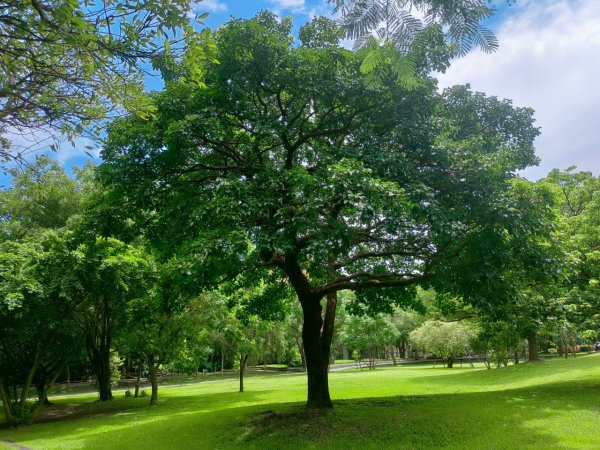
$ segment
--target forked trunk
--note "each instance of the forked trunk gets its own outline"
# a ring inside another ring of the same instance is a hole
[[[330,349],[333,333],[333,329],[337,299],[336,293],[329,293],[327,297],[327,304],[324,321],[322,317],[322,308],[318,297],[307,295],[299,298],[302,304],[304,320],[302,333],[308,378],[308,397],[306,407],[312,409],[320,409],[331,408],[333,405],[330,397],[328,385],[328,370]]]

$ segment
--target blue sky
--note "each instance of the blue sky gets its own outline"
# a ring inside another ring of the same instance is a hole
[[[554,168],[564,169],[575,164],[578,169],[600,174],[600,91],[598,84],[600,68],[600,0],[519,0],[509,7],[506,0],[496,0],[497,14],[487,24],[500,39],[500,49],[490,56],[477,50],[455,61],[446,74],[438,74],[440,88],[458,84],[471,83],[472,89],[512,100],[515,105],[533,107],[536,112],[537,125],[542,128],[542,134],[536,141],[537,154],[541,159],[540,166],[525,170],[523,175],[531,179],[541,178]],[[205,25],[214,28],[233,17],[249,18],[262,9],[275,10],[280,16],[293,16],[296,29],[315,15],[331,15],[331,6],[324,0],[204,0],[193,5],[193,11],[199,13],[209,12]],[[86,159],[82,154],[83,143],[76,148],[64,142],[59,152],[54,156],[67,167],[82,164]],[[7,185],[7,178],[0,173],[0,185]]]

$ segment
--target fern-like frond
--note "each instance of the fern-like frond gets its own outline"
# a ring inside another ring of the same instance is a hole
[[[336,10],[342,13],[341,25],[345,30],[346,38],[358,40],[354,48],[363,48],[366,35],[377,35],[383,43],[393,40],[397,50],[406,53],[410,52],[413,44],[423,30],[432,25],[440,25],[444,31],[447,43],[459,49],[458,54],[465,54],[475,45],[487,53],[498,49],[498,40],[491,31],[481,25],[482,21],[492,16],[495,11],[488,0],[328,0]],[[423,19],[415,18],[415,10],[423,15]]]

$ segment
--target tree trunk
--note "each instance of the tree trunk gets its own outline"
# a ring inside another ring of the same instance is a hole
[[[10,426],[15,426],[15,421],[14,417],[12,413],[12,407],[11,409],[12,404],[6,393],[4,386],[3,380],[0,380],[0,399],[4,407],[5,417]]]
[[[454,360],[454,358],[450,356],[449,356],[447,360],[447,366],[445,367],[449,368],[453,368]]]
[[[98,357],[96,361],[94,361],[95,365],[98,388],[101,402],[113,399],[111,381],[110,356],[110,352],[104,352],[104,354],[98,353]]]
[[[302,334],[306,360],[308,380],[308,397],[306,407],[312,409],[323,409],[333,407],[328,388],[328,370],[330,349],[333,333],[333,329],[337,299],[336,292],[327,295],[327,304],[324,321],[322,317],[322,309],[319,297],[307,294],[299,297],[302,306],[304,320]]]
[[[296,335],[295,339],[297,347],[301,357],[301,361],[302,367],[306,368],[306,360],[304,346],[302,340],[302,338]]]
[[[70,370],[69,364],[66,364],[66,380],[67,388],[70,388],[71,381]]]
[[[395,354],[395,349],[393,345],[391,346],[390,347],[391,353],[391,357],[393,362],[393,366],[397,366],[397,362]]]
[[[38,368],[39,358],[41,344],[38,343],[35,354],[34,360],[31,367],[24,385],[21,392],[20,403],[21,405],[25,405],[27,401],[29,388],[33,380],[35,374]]]
[[[150,361],[149,366],[151,389],[152,391],[149,405],[156,405],[158,397],[158,386],[157,375],[158,367],[159,366]]]
[[[244,392],[244,377],[245,367],[247,363],[249,356],[249,354],[242,354],[244,355],[240,355],[240,366],[239,387],[239,391],[240,393]]]
[[[520,363],[519,354],[518,349],[515,349],[514,352],[514,364],[516,365]]]
[[[47,405],[53,405],[47,398],[49,388],[53,385],[61,372],[61,370],[59,367],[54,374],[51,379],[50,379],[43,385],[43,389],[40,391],[38,388],[38,401],[34,407],[32,411],[32,416],[37,416],[42,406]]]
[[[528,344],[529,357],[529,361],[539,361],[538,347],[537,336],[536,332],[532,332],[527,336]]]
[[[398,347],[399,355],[400,358],[405,359],[407,356],[407,342],[405,341],[401,341]]]
[[[142,368],[140,363],[138,366],[136,381],[135,387],[134,398],[137,398],[139,394],[140,382],[141,376],[141,372]]]
[[[224,373],[224,348],[222,345],[221,350],[221,369],[220,371],[222,376]]]
[[[112,340],[109,309],[107,300],[101,295],[98,302],[102,304],[103,309],[103,313],[99,319],[99,329],[89,332],[86,336],[86,345],[90,359],[94,368],[99,392],[100,400],[103,401],[111,400],[113,397],[111,389],[111,380],[110,351]]]

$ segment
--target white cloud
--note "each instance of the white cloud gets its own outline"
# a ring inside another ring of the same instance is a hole
[[[323,0],[317,4],[312,6],[308,11],[308,15],[311,20],[316,17],[323,16],[332,19],[337,19],[342,16],[339,11],[334,14],[333,9],[333,5],[326,1],[327,0]]]
[[[269,3],[271,3],[276,11],[290,11],[293,13],[306,13],[306,0],[269,0]]]
[[[88,138],[83,136],[76,136],[71,144],[64,136],[50,130],[33,130],[20,132],[13,130],[9,130],[5,135],[11,143],[10,152],[14,155],[18,154],[26,161],[31,161],[38,155],[45,154],[56,160],[62,165],[68,165],[75,160],[99,160],[100,156],[100,150],[99,144]]]
[[[217,0],[203,0],[200,2],[194,3],[193,10],[201,14],[204,12],[214,13],[221,12],[226,12],[228,9],[228,5],[224,2]]]
[[[476,51],[455,62],[445,75],[440,75],[440,87],[468,83],[476,90],[500,97],[512,99],[516,106],[532,106],[536,111],[537,125],[542,127],[542,134],[536,141],[537,154],[542,160],[538,168],[527,169],[523,174],[531,178],[540,178],[553,168],[563,169],[571,165],[577,165],[579,170],[587,170],[600,174],[600,114],[597,109],[600,104],[600,91],[597,87],[600,70],[600,2],[596,0],[550,0],[542,2],[523,2],[500,27],[497,33],[501,47],[495,54],[489,55]]]

